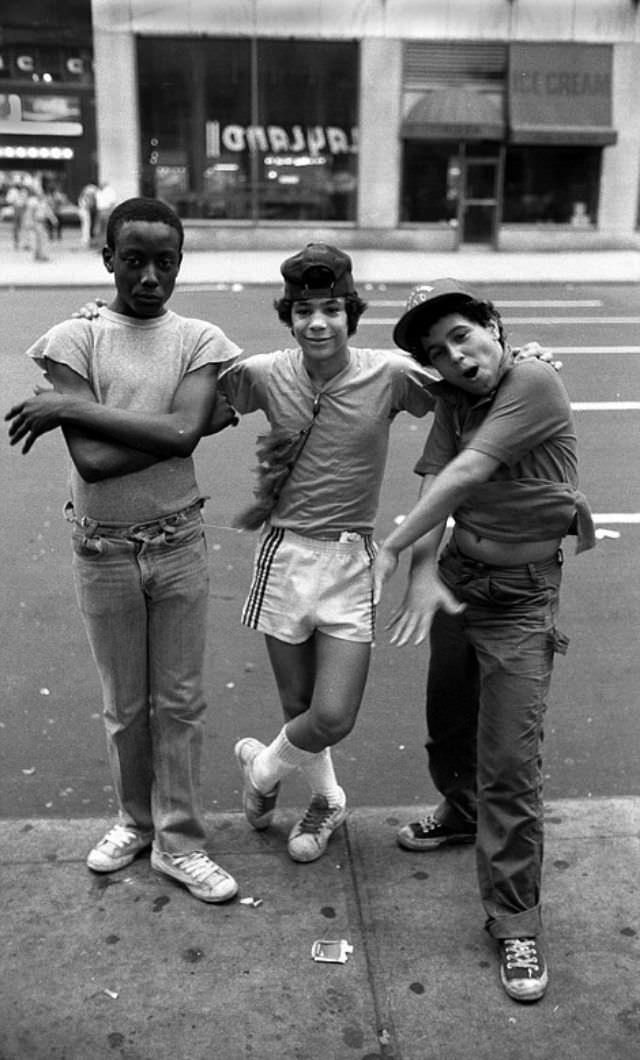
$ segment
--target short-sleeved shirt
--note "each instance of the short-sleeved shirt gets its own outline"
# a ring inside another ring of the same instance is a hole
[[[365,533],[373,530],[388,447],[389,428],[397,413],[404,411],[419,417],[433,410],[435,402],[427,387],[435,381],[433,375],[404,353],[350,347],[348,366],[321,387],[313,383],[306,370],[301,349],[287,349],[241,359],[223,373],[219,384],[240,414],[262,410],[272,427],[291,434],[292,439],[311,424],[311,429],[271,516],[271,523],[309,536],[355,528]]]
[[[71,319],[54,326],[26,352],[46,371],[45,359],[66,365],[88,382],[100,404],[142,413],[166,413],[170,411],[176,391],[187,374],[208,364],[223,364],[238,356],[241,351],[218,327],[205,321],[183,317],[171,311],[149,320],[127,317],[103,307],[95,320]],[[143,470],[93,483],[85,482],[72,464],[69,485],[77,517],[87,516],[99,522],[127,524],[148,521],[179,510],[197,501],[199,496],[192,457],[161,460]]]
[[[443,382],[432,388],[438,399],[434,422],[422,455],[415,467],[416,473],[437,475],[463,450],[472,448],[501,461],[488,481],[476,487],[452,515],[460,526],[489,539],[499,541],[543,540],[567,533],[584,499],[577,490],[578,476],[575,432],[569,398],[561,381],[552,367],[536,359],[509,364],[495,392],[480,401],[464,391]]]

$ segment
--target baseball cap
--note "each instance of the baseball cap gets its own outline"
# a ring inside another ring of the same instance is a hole
[[[418,335],[418,324],[420,332],[424,334],[435,320],[446,312],[455,310],[456,304],[475,300],[479,297],[467,286],[452,278],[440,278],[429,282],[421,284],[412,289],[408,298],[404,312],[395,326],[393,333],[393,340],[398,347],[412,353],[419,352]]]
[[[285,281],[284,297],[291,300],[304,299],[311,297],[338,297],[355,292],[352,270],[352,262],[350,256],[334,246],[322,243],[309,243],[302,251],[286,259],[282,264],[280,270]]]

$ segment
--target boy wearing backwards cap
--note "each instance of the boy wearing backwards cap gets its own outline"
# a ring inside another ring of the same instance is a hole
[[[312,794],[307,811],[288,836],[288,852],[295,861],[310,862],[323,855],[329,839],[346,817],[346,798],[333,769],[330,747],[344,738],[354,726],[364,691],[374,633],[372,566],[375,552],[372,536],[392,420],[402,410],[421,417],[435,406],[426,386],[435,379],[414,360],[398,352],[355,348],[348,343],[366,306],[355,291],[350,256],[326,244],[311,244],[283,262],[284,297],[275,303],[279,318],[290,327],[298,346],[240,360],[222,374],[220,387],[239,414],[263,410],[273,430],[263,445],[258,503],[241,524],[251,528],[262,525],[256,551],[253,579],[241,618],[244,624],[263,633],[284,712],[284,725],[268,746],[250,737],[239,740],[234,751],[244,779],[243,805],[248,822],[258,831],[270,825],[281,780],[292,770],[301,769]]]
[[[516,361],[507,343],[498,311],[455,280],[443,279],[415,288],[394,333],[394,342],[443,377],[432,389],[437,399],[435,419],[422,456],[415,469],[424,479],[419,501],[402,524],[382,544],[375,563],[376,604],[384,582],[394,573],[400,552],[413,544],[411,571],[404,601],[391,620],[393,643],[422,642],[430,628],[430,659],[427,692],[428,753],[431,776],[443,799],[433,814],[400,828],[397,841],[406,849],[428,851],[444,846],[475,841],[478,879],[489,932],[499,943],[501,980],[508,995],[519,1001],[535,1001],[546,992],[548,973],[541,943],[540,887],[543,845],[541,747],[544,710],[556,650],[565,653],[568,641],[556,628],[564,535],[577,534],[577,552],[593,546],[595,538],[587,501],[577,489],[576,441],[568,396],[552,368],[535,360]],[[454,532],[438,560],[438,552],[448,516],[455,517]]]

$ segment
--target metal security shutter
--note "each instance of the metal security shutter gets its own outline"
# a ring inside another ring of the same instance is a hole
[[[421,92],[431,88],[447,86],[463,86],[467,88],[501,88],[505,86],[507,74],[507,45],[499,42],[481,42],[451,41],[431,42],[411,41],[404,44],[403,88],[405,92]]]

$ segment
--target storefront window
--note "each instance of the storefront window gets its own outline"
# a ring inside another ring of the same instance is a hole
[[[504,189],[503,222],[513,224],[544,223],[569,224],[575,227],[591,227],[596,224],[600,170],[601,148],[593,147],[508,147],[506,154]]]
[[[182,216],[239,220],[304,221],[355,221],[357,172],[358,52],[356,44],[290,40],[177,40],[146,38],[138,41],[144,171],[143,190],[171,202]]]
[[[404,154],[401,216],[402,222],[448,222],[455,225],[457,217],[461,175],[462,169],[458,141],[435,143],[419,140],[407,140],[404,144]]]

